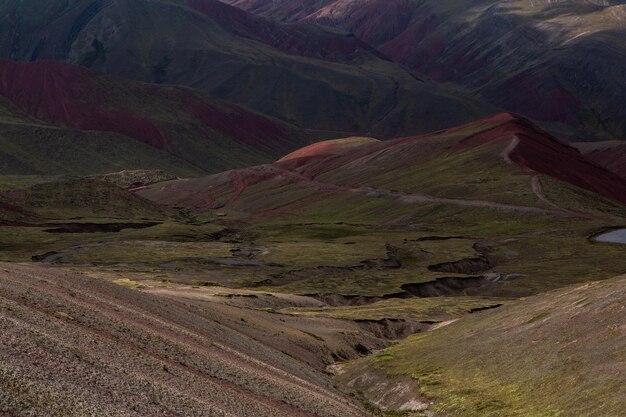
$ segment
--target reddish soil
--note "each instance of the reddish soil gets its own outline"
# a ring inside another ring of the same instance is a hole
[[[362,146],[368,143],[377,143],[378,139],[370,138],[351,137],[343,139],[321,141],[299,149],[283,157],[275,162],[283,163],[289,160],[298,159],[297,165],[300,165],[313,158],[318,158],[323,159],[346,152],[350,149]]]
[[[49,61],[40,61],[24,63],[0,59],[0,98],[4,97],[23,112],[45,122],[75,129],[114,132],[173,153],[170,144],[176,141],[174,148],[185,148],[180,132],[189,129],[195,131],[198,136],[224,146],[224,140],[234,140],[273,155],[292,147],[293,135],[275,121],[233,104],[223,102],[196,93],[186,88],[150,85],[111,77],[77,66]],[[160,119],[158,112],[168,113],[168,117],[173,115],[179,125]],[[148,100],[145,104],[137,101],[137,96]]]
[[[575,125],[577,120],[576,112],[580,107],[580,102],[574,95],[563,88],[559,85],[554,80],[542,78],[539,76],[522,74],[512,78],[507,81],[496,94],[507,98],[509,108],[513,108],[530,118],[537,120],[560,122]],[[522,90],[524,94],[518,94]]]
[[[215,199],[211,196],[206,193],[191,191],[181,188],[171,184],[172,185],[167,185],[163,188],[166,193],[181,197],[191,201],[192,206],[197,209],[209,209],[214,207],[216,203]],[[142,188],[146,189],[147,187]]]
[[[246,110],[238,106],[229,104],[223,109],[219,109],[201,100],[193,94],[185,94],[183,98],[186,111],[212,128],[227,136],[259,149],[267,148],[276,149],[281,145],[288,148],[290,138],[289,133],[280,126],[269,119]],[[205,131],[201,131],[205,137],[212,138]]]
[[[49,61],[40,61],[28,63],[20,63],[0,58],[0,93],[23,111],[41,120],[83,130],[95,130],[119,133],[157,147],[165,147],[166,141],[157,125],[153,122],[134,114],[120,106],[99,84],[96,74],[80,67]]]
[[[316,154],[317,147],[308,147],[294,153],[303,156],[279,161],[271,165],[263,165],[183,182],[185,188],[191,190],[207,190],[215,200],[256,216],[272,216],[295,211],[335,193],[353,192],[372,197],[384,197],[395,199],[400,203],[432,203],[470,207],[481,207],[507,211],[574,217],[591,218],[588,214],[567,210],[548,200],[535,180],[532,189],[539,199],[549,204],[549,208],[535,206],[465,198],[448,198],[425,194],[404,192],[367,185],[368,178],[375,177],[386,169],[397,168],[444,157],[452,152],[459,152],[495,142],[503,147],[505,153],[493,154],[493,158],[519,166],[519,173],[529,175],[544,174],[626,204],[626,181],[618,176],[586,159],[581,153],[537,128],[526,119],[510,113],[502,113],[470,124],[425,135],[367,144],[343,150],[335,155],[329,155],[322,149],[320,154]],[[173,195],[166,190],[149,188],[140,192],[143,197],[173,205],[195,206],[194,198]],[[302,187],[302,193],[292,197],[288,193],[294,183]],[[250,192],[246,192],[247,188],[264,181]],[[517,174],[514,168],[510,175]]]
[[[34,214],[27,211],[20,207],[13,204],[1,201],[0,202],[0,210],[2,210],[21,215],[26,216],[34,216]]]
[[[520,140],[517,146],[509,155],[510,159],[521,167],[545,174],[585,189],[595,192],[610,199],[626,204],[626,181],[615,174],[597,165],[574,148],[560,141],[538,128],[521,116],[509,115],[509,120],[495,127],[471,136],[461,141],[460,146],[476,146],[488,142],[508,140],[512,137],[516,137]]]
[[[412,0],[372,0],[362,1],[304,0],[277,1],[271,0],[224,0],[225,3],[231,4],[253,13],[260,15],[268,14],[277,20],[295,22],[304,21],[334,27],[340,27],[356,36],[371,45],[378,46],[394,38],[403,32],[411,22],[415,9]]]
[[[386,152],[394,152],[394,148],[403,151],[398,145],[450,135],[468,129],[479,130],[479,132],[462,139],[455,148],[459,151],[467,147],[473,147],[497,141],[505,142],[516,136],[519,140],[519,144],[509,154],[510,159],[526,171],[542,173],[596,193],[616,201],[626,203],[626,181],[615,174],[597,165],[574,148],[558,140],[546,132],[541,130],[524,117],[510,113],[501,113],[485,119],[465,125],[430,134],[398,139],[361,147],[337,157],[319,158],[300,165],[299,171],[312,175],[358,160],[366,161],[368,156],[373,156]],[[399,153],[398,161],[405,160],[404,154]],[[292,169],[296,163],[292,162]]]
[[[435,31],[439,22],[436,17],[431,15],[419,18],[415,21],[397,36],[385,44],[381,46],[381,50],[397,62],[410,63],[414,64],[415,60],[424,59],[424,62],[429,62],[444,50],[445,46],[445,39]],[[437,69],[429,69],[422,73],[436,80],[440,80],[444,74]],[[417,45],[415,39],[421,39],[423,44]],[[419,48],[419,53],[415,50]]]
[[[14,202],[10,195],[13,193],[4,192],[0,194],[0,225],[5,226],[28,226],[32,222],[40,220],[38,216],[34,213],[30,212],[19,206],[8,202],[3,199],[8,197],[8,200]]]
[[[231,175],[232,184],[233,190],[234,188],[233,194],[226,203],[226,205],[232,204],[235,200],[236,201],[246,188],[247,188],[248,184],[247,178],[245,177],[241,171],[232,171],[230,177]]]
[[[596,150],[586,154],[586,157],[601,166],[608,169],[626,180],[626,144],[622,145],[618,145],[610,148]]]
[[[332,2],[314,13],[306,16],[303,20],[325,25],[339,27],[349,31],[369,44],[379,46],[394,38],[404,31],[410,23],[414,10],[411,0],[376,0],[363,2]]]
[[[47,227],[52,227],[54,228],[45,230],[45,232],[52,233],[117,233],[126,229],[142,229],[152,227],[161,223],[149,222],[143,223],[69,223],[57,224],[53,223],[44,225]]]

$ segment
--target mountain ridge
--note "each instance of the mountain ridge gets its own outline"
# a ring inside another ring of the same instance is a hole
[[[159,153],[173,156],[196,171],[217,171],[237,165],[244,166],[254,161],[269,160],[300,144],[308,143],[312,140],[294,128],[245,109],[237,105],[221,101],[183,87],[151,85],[108,76],[77,66],[51,61],[23,63],[0,58],[0,95],[22,113],[44,124],[86,132],[93,131],[116,134],[147,145]],[[73,143],[77,148],[81,143]]]
[[[442,82],[454,83],[480,95],[488,102],[503,109],[520,113],[535,120],[570,125],[576,129],[569,135],[577,138],[626,139],[625,113],[620,105],[626,98],[626,88],[619,70],[626,65],[622,39],[625,35],[626,7],[621,1],[533,1],[497,2],[482,0],[459,2],[450,1],[378,0],[331,0],[312,3],[299,0],[276,2],[269,0],[222,0],[260,15],[288,22],[307,22],[330,26],[353,33],[359,38],[377,48],[387,56],[424,76]]]
[[[20,61],[48,59],[82,65],[104,73],[145,82],[182,85],[246,107],[305,129],[315,129],[323,140],[338,131],[385,136],[424,132],[467,121],[496,110],[471,93],[422,80],[354,37],[339,31],[308,24],[281,24],[257,17],[215,0],[194,0],[190,3],[140,0],[103,2],[99,1],[66,3],[61,0],[42,2],[34,11],[35,4],[9,0],[0,5],[0,16],[15,16],[10,25],[0,26],[0,55]]]

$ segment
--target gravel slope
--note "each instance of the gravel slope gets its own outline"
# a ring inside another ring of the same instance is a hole
[[[297,360],[222,324],[219,310],[183,299],[165,298],[132,290],[78,274],[28,265],[0,264],[0,409],[0,416],[271,416],[313,416],[344,417],[368,415],[359,406],[334,390],[323,375]]]

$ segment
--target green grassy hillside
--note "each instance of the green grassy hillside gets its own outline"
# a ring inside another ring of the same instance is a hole
[[[382,416],[554,417],[570,415],[616,417],[623,406],[621,385],[623,279],[612,279],[626,270],[623,244],[596,242],[593,237],[602,231],[626,225],[624,179],[598,166],[519,116],[504,114],[428,135],[384,141],[338,141],[307,147],[278,162],[196,178],[164,181],[130,191],[101,180],[7,176],[0,179],[0,258],[4,261],[42,263],[41,270],[60,268],[86,273],[89,282],[111,281],[127,294],[156,295],[160,303],[178,300],[203,312],[216,307],[229,327],[243,328],[249,337],[339,376],[335,385],[354,394],[372,414]]]
[[[204,171],[168,153],[119,134],[108,132],[83,131],[39,124],[31,124],[27,122],[9,123],[0,123],[0,173],[19,175],[33,174],[50,175],[66,174],[75,175],[84,175],[117,171],[136,168],[155,169],[165,169],[183,176],[199,175]]]
[[[430,407],[436,415],[466,417],[531,417],[580,416],[617,417],[623,415],[625,369],[622,365],[626,353],[623,300],[626,295],[626,278],[620,277],[601,282],[593,282],[510,303],[496,310],[465,317],[441,329],[411,337],[394,347],[379,353],[367,361],[372,368],[381,370],[393,378],[408,376],[418,384],[420,397],[435,404]],[[349,371],[340,378],[347,381],[360,375]]]

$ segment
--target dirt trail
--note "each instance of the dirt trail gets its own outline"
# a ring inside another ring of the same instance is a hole
[[[540,180],[539,176],[536,175],[531,178],[531,186],[532,190],[539,199],[550,206],[556,209],[564,211],[568,211],[568,210],[559,206],[555,203],[548,199],[543,190]]]
[[[231,204],[238,199],[240,195],[244,192],[248,185],[245,177],[242,173],[242,171],[232,171],[230,174],[231,181],[233,185],[234,189],[233,194],[225,204],[226,207]]]
[[[554,209],[568,216],[574,217],[595,218],[591,214],[573,211],[558,205],[547,197],[543,190],[539,174],[534,171],[530,170],[532,174],[531,181],[531,189],[538,199]],[[519,137],[514,136],[508,145],[501,154],[502,157],[507,164],[513,164],[511,157],[512,152],[516,149],[520,142]]]
[[[520,142],[519,138],[516,136],[514,136],[509,144],[504,150],[501,154],[502,157],[507,164],[512,164],[514,163],[511,158],[511,156],[512,152],[516,149]]]
[[[555,210],[536,207],[501,203],[479,200],[471,200],[437,197],[425,194],[415,193],[408,193],[368,187],[346,186],[322,182],[305,176],[296,172],[270,165],[264,165],[245,170],[248,175],[256,175],[265,177],[272,172],[275,176],[298,182],[306,186],[312,187],[320,191],[346,191],[360,193],[370,196],[397,198],[400,202],[408,204],[421,203],[433,203],[472,207],[489,208],[499,210],[544,214],[562,216],[578,216],[557,206]],[[243,190],[237,181],[236,188],[239,196]],[[514,140],[511,145],[517,144]]]
[[[436,197],[424,194],[414,194],[395,192],[387,190],[371,189],[376,193],[391,197],[398,197],[402,202],[409,203],[415,203],[419,202],[430,203],[436,203],[463,206],[489,208],[499,210],[546,214],[557,215],[566,215],[562,210],[552,210],[529,206],[517,205],[478,200],[470,200],[446,198]],[[369,189],[363,189],[365,193]]]
[[[543,188],[541,184],[541,180],[539,175],[534,175],[531,179],[531,186],[532,190],[537,197],[543,202],[550,206],[567,214],[572,217],[577,217],[589,219],[595,219],[599,217],[588,213],[578,211],[574,211],[560,206],[548,198],[544,192]]]

